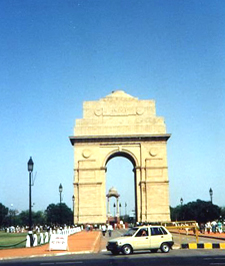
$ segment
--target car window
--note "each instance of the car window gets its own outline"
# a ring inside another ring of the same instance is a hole
[[[159,235],[163,235],[164,234],[160,227],[152,227],[151,230],[151,234],[152,236]]]
[[[148,236],[148,229],[146,228],[141,228],[137,233],[135,236],[136,237],[143,237]]]
[[[139,228],[131,228],[123,235],[126,236],[133,236],[135,234],[138,229]]]
[[[168,234],[166,230],[162,227],[159,228],[162,230],[163,234]]]

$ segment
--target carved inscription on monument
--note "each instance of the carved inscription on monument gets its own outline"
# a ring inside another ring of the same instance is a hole
[[[135,107],[117,106],[113,106],[115,107],[111,107],[105,108],[106,107],[101,108],[97,108],[95,111],[95,115],[98,116],[121,116],[138,115],[142,115],[144,112],[145,111],[144,108],[140,107]]]

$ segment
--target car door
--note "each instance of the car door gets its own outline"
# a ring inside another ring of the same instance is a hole
[[[151,227],[150,229],[151,235],[150,240],[151,238],[150,244],[151,248],[160,248],[162,242],[163,243],[167,238],[167,234],[164,234],[163,230],[159,227]]]
[[[140,228],[134,236],[133,239],[133,243],[132,243],[134,251],[135,250],[150,249],[150,242],[149,231],[148,227],[144,227]]]

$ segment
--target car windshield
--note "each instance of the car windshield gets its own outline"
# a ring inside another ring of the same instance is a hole
[[[133,236],[136,232],[138,229],[139,228],[134,227],[136,228],[131,228],[123,235],[126,236]]]

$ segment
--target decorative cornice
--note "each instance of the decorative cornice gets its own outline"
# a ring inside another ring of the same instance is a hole
[[[92,168],[88,167],[90,168],[80,167],[73,170],[77,172],[82,171],[105,171],[108,169],[106,167],[102,167],[98,168],[94,167],[96,168]]]
[[[141,181],[139,182],[140,186],[142,184],[152,183],[157,184],[165,184],[166,182],[166,184],[170,182],[167,180],[164,181]]]
[[[89,142],[96,143],[101,143],[114,142],[112,143],[119,142],[129,142],[134,141],[138,142],[143,141],[166,141],[170,138],[171,134],[154,134],[152,135],[117,135],[119,136],[111,135],[101,135],[81,136],[70,136],[69,138],[72,145],[73,145],[76,143],[91,143]]]
[[[156,169],[168,169],[168,166],[138,166],[133,168],[135,169],[133,170],[141,170]]]
[[[82,186],[86,185],[90,186],[91,185],[102,185],[102,182],[74,182],[73,185],[76,186],[81,186],[84,185]]]

